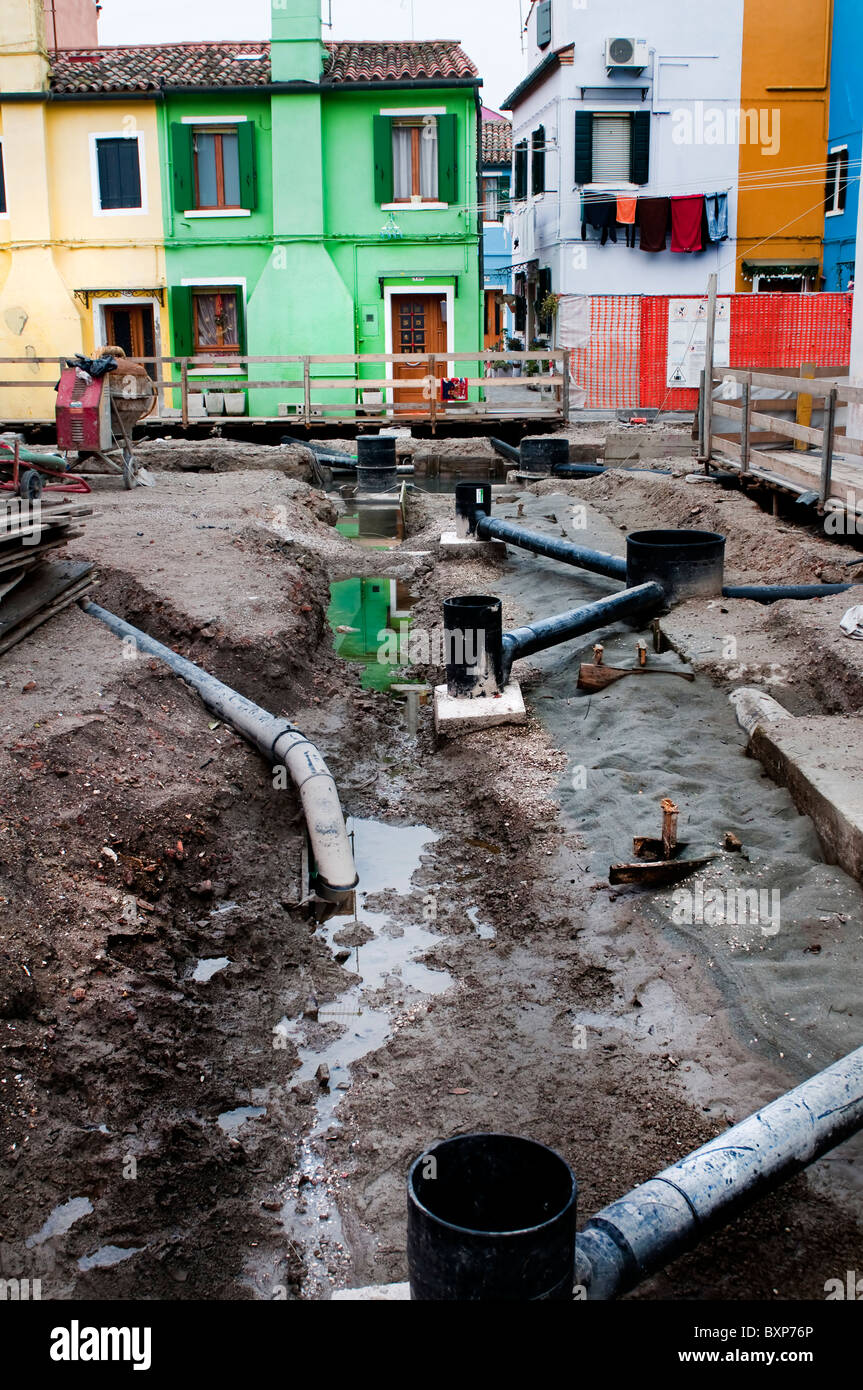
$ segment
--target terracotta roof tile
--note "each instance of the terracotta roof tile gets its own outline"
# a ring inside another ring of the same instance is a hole
[[[257,87],[271,82],[269,42],[251,43],[228,42],[152,45],[59,51],[51,57],[51,89],[60,92],[116,92],[157,90],[164,86]],[[328,56],[322,80],[328,84],[409,79],[476,78],[476,67],[456,41],[438,40],[406,43],[340,42],[326,44]]]
[[[510,165],[512,158],[512,127],[510,122],[501,116],[493,119],[484,119],[482,125],[482,161],[484,165]]]

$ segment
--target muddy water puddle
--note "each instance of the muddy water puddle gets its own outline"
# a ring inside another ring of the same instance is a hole
[[[407,659],[412,608],[417,600],[403,581],[384,577],[361,577],[334,582],[330,586],[330,602],[327,613],[327,620],[333,633],[334,649],[338,657],[362,667],[361,681],[364,688],[385,692],[400,681],[402,668]]]
[[[360,884],[355,908],[347,915],[333,916],[317,928],[317,938],[345,964],[347,988],[332,1001],[308,1000],[302,1018],[281,1018],[275,1029],[296,1046],[300,1063],[289,1084],[310,1096],[314,1115],[299,1149],[281,1216],[288,1242],[302,1254],[306,1268],[303,1297],[315,1299],[329,1296],[337,1272],[347,1258],[335,1192],[326,1177],[327,1145],[340,1140],[339,1103],[352,1084],[351,1069],[358,1061],[380,1048],[392,1035],[397,1019],[404,1018],[427,997],[445,992],[453,982],[448,972],[431,969],[420,959],[439,939],[424,919],[424,901],[411,886],[425,852],[440,838],[438,832],[422,825],[400,825],[359,818],[349,821]]]
[[[405,537],[405,525],[403,511],[397,499],[390,502],[354,500],[346,500],[346,510],[336,523],[336,529],[346,538],[354,541],[363,548],[373,550],[389,550],[399,548]]]

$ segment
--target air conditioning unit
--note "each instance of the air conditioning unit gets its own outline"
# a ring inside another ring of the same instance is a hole
[[[649,57],[647,40],[628,37],[614,37],[606,39],[606,65],[608,69],[620,69],[630,71],[641,71],[648,65]]]

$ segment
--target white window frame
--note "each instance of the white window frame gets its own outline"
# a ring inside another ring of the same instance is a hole
[[[451,285],[428,283],[422,283],[411,288],[394,285],[384,287],[385,321],[385,354],[394,354],[392,326],[393,308],[393,297],[403,295],[419,297],[429,294],[443,295],[446,299],[447,327],[447,339],[446,350],[448,354],[454,352],[455,287]],[[399,388],[387,388],[386,389],[386,403],[392,407],[394,400],[394,390]],[[447,376],[454,376],[454,359],[449,359],[447,365]],[[389,364],[394,376],[396,363]],[[390,414],[396,415],[395,411],[391,409]]]
[[[9,184],[3,154],[3,137],[0,135],[0,170],[2,170],[6,201],[6,209],[0,212],[0,221],[9,217]]]
[[[147,215],[149,211],[146,175],[146,163],[145,144],[143,132],[138,131],[131,133],[124,131],[101,131],[89,133],[90,160],[93,213],[95,217],[131,217]],[[137,207],[107,209],[101,208],[101,193],[98,164],[97,141],[104,139],[118,139],[133,140],[137,142],[141,196],[141,204]]]
[[[379,113],[382,117],[395,118],[406,117],[411,118],[429,116],[439,117],[447,114],[447,108],[439,106],[422,107],[381,108]],[[380,205],[382,211],[391,211],[420,212],[448,210],[451,204],[444,202],[423,202],[419,200],[415,202],[395,202]]]
[[[243,323],[246,330],[248,325],[247,310],[247,282],[245,277],[218,276],[214,277],[182,278],[180,282],[181,287],[199,288],[214,287],[237,287],[241,290],[243,310]],[[215,363],[210,367],[189,368],[188,377],[235,376],[247,376],[246,366],[222,367]],[[204,355],[193,352],[193,356]]]
[[[847,209],[847,190],[849,179],[848,147],[846,143],[832,147],[828,151],[828,160],[830,155],[846,153],[845,169],[846,191],[846,208],[833,208],[825,211],[825,217],[832,217],[843,216]],[[841,161],[837,161],[833,190],[833,202],[835,203],[839,187],[839,172],[842,166]]]

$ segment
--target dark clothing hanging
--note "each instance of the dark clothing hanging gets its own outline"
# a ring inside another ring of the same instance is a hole
[[[617,207],[616,198],[605,198],[589,200],[582,198],[582,221],[581,234],[582,240],[587,240],[587,226],[593,227],[601,232],[600,244],[604,245],[609,238],[615,243],[617,242],[616,225],[616,213]]]
[[[702,251],[702,220],[705,215],[705,202],[703,193],[693,195],[675,196],[671,197],[671,224],[672,230],[671,251],[685,253]]]
[[[637,219],[640,230],[640,246],[643,251],[657,252],[666,250],[666,237],[671,214],[671,203],[669,197],[639,197],[637,207]]]

